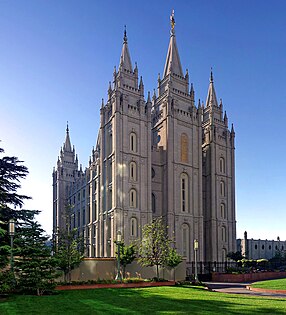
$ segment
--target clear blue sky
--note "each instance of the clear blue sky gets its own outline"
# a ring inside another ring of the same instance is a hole
[[[126,23],[129,47],[133,64],[137,60],[139,72],[143,77],[146,92],[157,87],[157,75],[163,71],[169,39],[169,17],[173,7],[175,11],[177,42],[183,68],[189,68],[190,80],[194,85],[197,99],[206,100],[210,69],[213,67],[217,98],[222,98],[230,123],[234,123],[236,134],[236,188],[237,236],[242,238],[244,230],[248,231],[248,237],[274,239],[279,235],[284,241],[286,237],[285,221],[286,213],[284,197],[286,170],[285,166],[286,70],[286,1],[232,1],[226,0],[210,1],[116,1],[32,0],[18,1],[0,0],[0,138],[7,155],[15,155],[24,160],[30,171],[28,178],[23,183],[23,191],[33,197],[32,201],[26,204],[26,208],[42,209],[39,220],[47,231],[51,234],[52,224],[52,171],[65,136],[66,121],[69,121],[71,138],[83,166],[87,166],[89,155],[96,141],[99,124],[99,110],[102,98],[106,99],[108,83],[112,79],[113,67],[118,65],[122,45],[124,27]]]

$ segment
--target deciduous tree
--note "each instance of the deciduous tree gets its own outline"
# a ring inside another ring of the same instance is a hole
[[[144,225],[142,229],[142,239],[139,245],[139,262],[143,266],[156,266],[157,279],[159,279],[159,266],[164,266],[166,263],[170,248],[170,241],[167,235],[166,228],[163,222],[161,217],[153,219],[151,223]]]

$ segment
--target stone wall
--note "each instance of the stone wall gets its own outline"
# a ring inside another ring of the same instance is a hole
[[[266,280],[282,278],[286,278],[286,272],[259,272],[257,273],[236,274],[233,274],[212,273],[212,281],[217,282],[228,282],[232,283],[241,282],[252,282]]]
[[[72,271],[71,278],[72,281],[83,281],[103,279],[114,279],[117,271],[117,263],[115,258],[86,258],[81,262],[80,266]],[[136,277],[140,276],[143,278],[152,278],[156,276],[156,267],[143,267],[139,265],[137,261],[135,261],[126,267],[126,272],[130,273],[130,277]],[[175,275],[173,270],[159,268],[159,273],[160,277],[169,280],[174,280],[174,275],[176,281],[185,280],[186,276],[186,261],[184,260],[175,270]]]

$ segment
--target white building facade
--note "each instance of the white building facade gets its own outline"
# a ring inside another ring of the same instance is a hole
[[[245,230],[244,234],[244,238],[242,239],[237,239],[237,248],[241,253],[242,255],[248,259],[255,259],[253,260],[262,259],[269,259],[273,258],[276,254],[281,253],[285,253],[286,247],[286,241],[281,241],[279,237],[277,237],[277,240],[257,239],[250,238],[252,239],[247,238],[247,233]]]
[[[199,242],[198,256],[200,261],[224,261],[228,252],[236,251],[235,184],[235,151],[234,144],[235,136],[233,125],[229,131],[227,114],[223,111],[223,105],[217,101],[212,72],[211,74],[206,103],[196,103],[193,85],[189,86],[189,72],[183,73],[177,46],[174,26],[173,22],[163,76],[158,78],[157,92],[151,97],[144,98],[144,84],[141,76],[139,80],[137,65],[132,65],[125,31],[119,67],[113,71],[113,83],[109,85],[107,102],[102,104],[100,111],[100,127],[95,148],[92,152],[89,165],[84,171],[78,167],[78,159],[71,145],[69,130],[67,126],[65,143],[61,149],[57,164],[53,172],[53,229],[55,234],[63,225],[63,215],[66,205],[72,205],[72,226],[77,228],[84,235],[88,257],[115,257],[115,245],[116,233],[120,230],[126,245],[141,237],[141,227],[156,217],[163,216],[170,238],[174,239],[177,250],[189,261],[193,261],[194,251],[193,245],[196,238]]]

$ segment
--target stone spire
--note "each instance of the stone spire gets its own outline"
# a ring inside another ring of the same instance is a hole
[[[218,104],[216,95],[214,86],[213,73],[211,68],[210,81],[209,86],[207,99],[206,102],[206,107],[213,106],[217,106],[218,108]]]
[[[126,26],[125,26],[123,42],[123,45],[120,60],[120,69],[125,69],[132,72],[132,65],[130,56],[128,46],[127,39]]]
[[[168,74],[173,72],[174,73],[182,77],[184,77],[181,64],[179,55],[176,42],[175,32],[175,28],[174,9],[170,17],[171,25],[170,40],[167,55],[164,71],[163,78],[167,76]]]
[[[64,151],[72,152],[71,141],[70,142],[69,129],[68,123],[67,121],[66,136],[66,137],[64,145]]]

